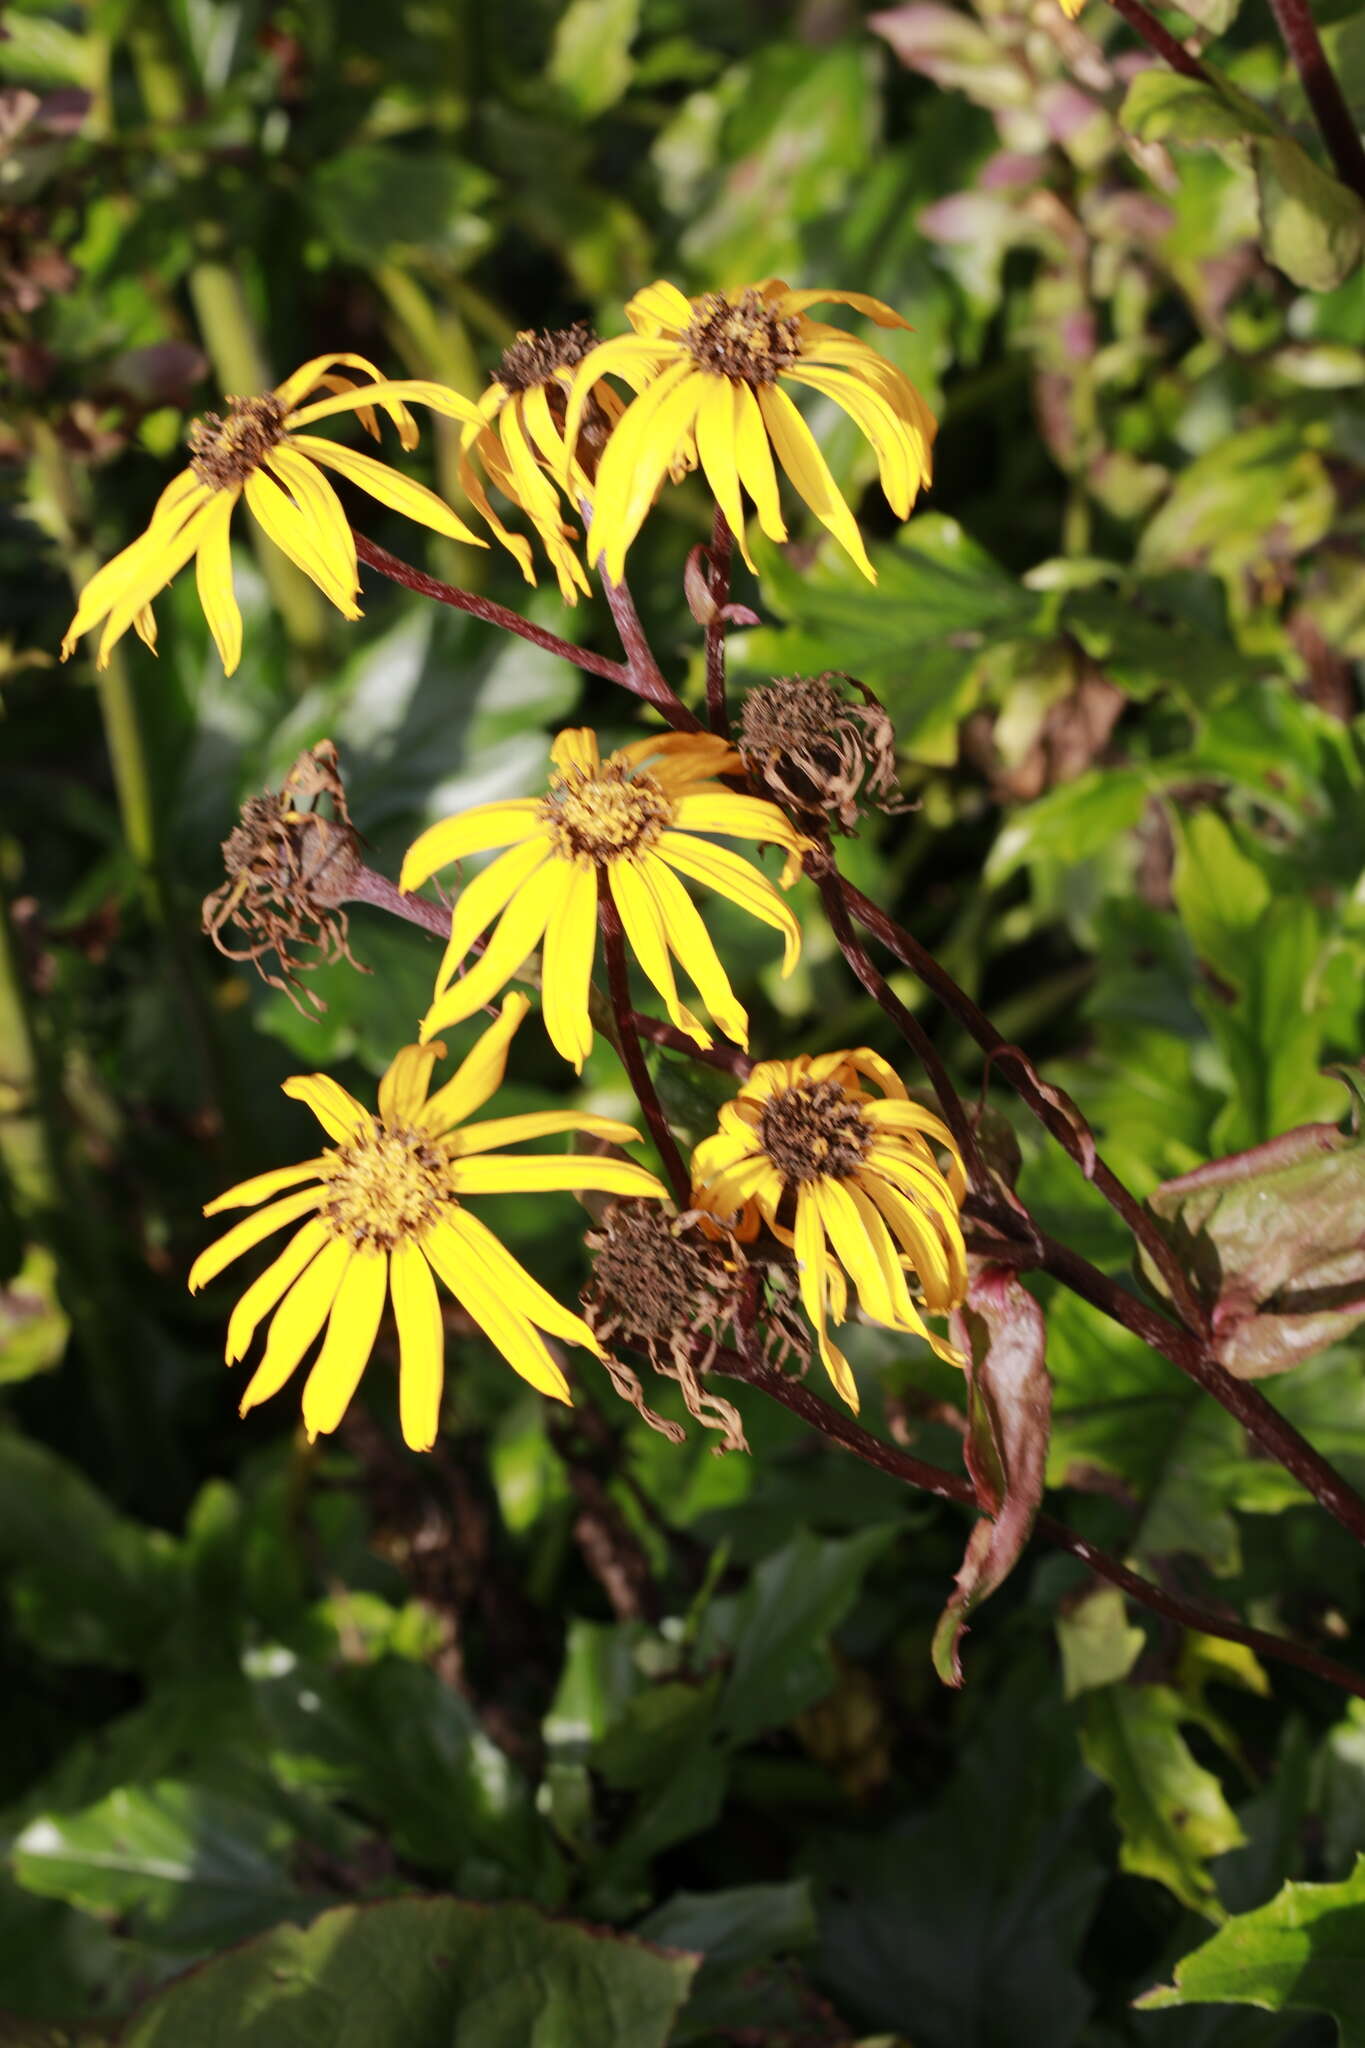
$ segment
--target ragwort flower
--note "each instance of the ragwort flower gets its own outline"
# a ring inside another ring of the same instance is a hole
[[[628,941],[676,1025],[704,1047],[713,1042],[703,1025],[679,1000],[670,955],[677,957],[721,1031],[744,1045],[749,1021],[727,978],[708,933],[679,876],[715,889],[785,936],[784,975],[794,966],[800,947],[800,925],[768,879],[733,852],[696,835],[715,834],[778,844],[788,851],[783,886],[795,880],[807,843],[773,803],[733,792],[715,778],[740,768],[740,756],[715,735],[670,733],[637,741],[602,760],[594,733],[575,728],[559,734],[550,753],[555,770],[546,796],[483,804],[428,828],[403,862],[399,886],[412,890],[450,862],[494,848],[508,848],[464,887],[454,907],[451,935],[422,1032],[424,1038],[470,1015],[490,1000],[542,941],[542,1009],[551,1043],[580,1070],[594,1040],[587,999],[595,951],[599,888],[608,883]],[[458,980],[455,974],[479,935],[501,917],[483,953]]]
[[[349,620],[361,616],[356,600],[359,584],[354,538],[338,497],[322,472],[330,468],[386,505],[449,537],[480,547],[488,546],[434,492],[367,455],[299,430],[333,415],[353,411],[376,440],[380,437],[376,408],[393,420],[405,450],[415,446],[419,436],[407,400],[464,423],[478,418],[472,403],[442,385],[421,380],[384,381],[365,357],[338,352],[311,359],[273,391],[259,397],[230,397],[227,418],[208,413],[189,429],[190,464],[162,491],[146,531],[101,568],[84,587],[61,649],[65,660],[83,634],[104,619],[96,666],[106,668],[112,647],[131,627],[153,649],[157,635],[150,602],[193,557],[200,600],[227,674],[234,673],[241,655],[242,621],[233,590],[229,534],[232,511],[242,496],[267,535]],[[337,366],[361,371],[371,382],[360,383],[339,373]],[[301,402],[319,388],[329,394],[306,405]]]
[[[894,1070],[876,1052],[862,1048],[757,1064],[735,1099],[720,1108],[718,1131],[697,1146],[693,1159],[693,1205],[727,1222],[741,1240],[756,1235],[761,1220],[796,1253],[802,1302],[816,1331],[822,1359],[838,1392],[856,1411],[859,1394],[846,1358],[828,1338],[825,1319],[846,1320],[850,1281],[871,1320],[926,1339],[942,1358],[961,1364],[956,1350],[926,1327],[906,1275],[913,1274],[917,1294],[929,1313],[944,1314],[964,1298],[967,1264],[958,1211],[966,1186],[954,1140],[938,1116],[912,1102]],[[946,1172],[937,1162],[934,1145],[949,1155]]]
[[[565,435],[572,444],[585,405],[604,376],[615,374],[644,386],[614,429],[598,470],[591,546],[613,581],[622,576],[625,556],[665,477],[699,465],[751,568],[745,533],[744,493],[753,500],[763,532],[778,542],[786,539],[773,456],[807,504],[872,582],[876,580],[855,520],[786,385],[803,385],[833,400],[848,414],[876,451],[883,489],[897,517],[907,518],[917,492],[930,481],[930,452],[937,425],[924,400],[902,371],[856,337],[807,317],[806,308],[823,300],[849,304],[885,328],[908,326],[891,308],[865,293],[792,289],[774,278],[734,294],[710,293],[692,300],[663,280],[636,294],[625,309],[635,332],[600,344],[577,367]]]
[[[561,507],[561,491],[576,511],[592,499],[592,474],[608,428],[622,414],[622,402],[604,386],[584,422],[577,451],[564,442],[566,409],[575,368],[592,350],[596,339],[583,322],[563,330],[520,333],[504,353],[499,369],[477,405],[478,418],[463,429],[461,478],[469,498],[531,579],[531,551],[525,539],[503,529],[468,458],[471,450],[499,491],[528,516],[540,537],[556,573],[562,599],[571,605],[591,587],[574,545],[579,530],[565,521]]]
[[[308,1105],[333,1143],[308,1161],[252,1177],[207,1205],[205,1214],[255,1205],[292,1187],[297,1189],[240,1222],[199,1256],[188,1279],[197,1291],[243,1253],[288,1224],[301,1225],[274,1262],[248,1288],[232,1313],[225,1348],[229,1364],[243,1359],[262,1320],[274,1310],[265,1352],[241,1400],[242,1414],[281,1390],[327,1323],[327,1332],[305,1383],[301,1412],[310,1438],[334,1430],[347,1410],[372,1350],[387,1297],[393,1300],[400,1349],[400,1420],[405,1441],[415,1450],[430,1449],[436,1437],[443,1380],[443,1327],[434,1274],[519,1374],[541,1393],[569,1402],[568,1383],[538,1333],[544,1331],[601,1355],[601,1346],[587,1325],[548,1294],[465,1205],[465,1198],[481,1194],[589,1190],[662,1199],[666,1191],[644,1168],[629,1160],[584,1154],[508,1157],[494,1147],[572,1129],[620,1143],[639,1141],[631,1126],[575,1110],[534,1112],[465,1125],[502,1081],[509,1043],[530,1005],[523,995],[511,995],[451,1079],[428,1097],[432,1067],[446,1049],[440,1043],[403,1047],[380,1082],[375,1115],[325,1073],[291,1078],[284,1092]]]

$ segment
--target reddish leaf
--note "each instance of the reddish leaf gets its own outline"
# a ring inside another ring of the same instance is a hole
[[[1037,1302],[1009,1270],[984,1264],[972,1278],[966,1306],[953,1317],[953,1336],[967,1360],[969,1423],[964,1455],[985,1519],[974,1527],[949,1600],[935,1632],[932,1657],[939,1676],[947,1685],[963,1684],[959,1647],[968,1614],[1006,1579],[1028,1541],[1042,1496],[1050,1428],[1051,1384],[1045,1366],[1045,1322]]]

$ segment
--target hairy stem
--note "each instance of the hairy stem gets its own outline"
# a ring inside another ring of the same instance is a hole
[[[1271,0],[1271,7],[1287,51],[1305,89],[1320,135],[1341,181],[1365,200],[1365,148],[1341,87],[1324,50],[1308,0]]]
[[[717,504],[714,514],[712,538],[708,555],[708,587],[715,613],[705,629],[706,689],[708,723],[713,733],[728,737],[729,725],[726,689],[726,621],[722,612],[729,599],[733,550],[733,536],[725,515]]]
[[[1034,1534],[1072,1555],[1098,1577],[1107,1580],[1141,1605],[1186,1628],[1242,1644],[1262,1656],[1296,1666],[1342,1690],[1365,1699],[1365,1677],[1293,1640],[1256,1629],[1166,1592],[1051,1516],[1040,1513],[1034,1525]],[[972,1509],[979,1507],[970,1478],[948,1472],[886,1444],[799,1383],[757,1359],[725,1348],[716,1354],[709,1368],[754,1386],[826,1437],[864,1462],[917,1489]]]
[[[622,1060],[655,1144],[680,1210],[690,1207],[691,1179],[660,1103],[633,1022],[623,928],[605,868],[598,874],[599,914],[610,998]]]

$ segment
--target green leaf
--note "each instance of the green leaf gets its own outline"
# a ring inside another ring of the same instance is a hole
[[[1051,1387],[1045,1364],[1046,1331],[1041,1308],[1021,1282],[1007,1270],[983,1265],[972,1280],[966,1304],[953,1314],[953,1338],[967,1360],[968,1430],[963,1453],[984,1518],[973,1527],[955,1586],[934,1633],[931,1657],[944,1684],[961,1686],[960,1642],[968,1615],[1005,1580],[1027,1544],[1042,1497],[1049,1438]]]
[[[347,260],[367,266],[382,262],[395,251],[418,249],[466,265],[482,253],[492,236],[487,205],[496,187],[489,173],[448,153],[414,152],[385,143],[358,144],[315,166],[305,189],[312,214],[334,249]]]
[[[1265,254],[1296,283],[1312,291],[1330,291],[1350,277],[1365,256],[1365,201],[1320,167],[1290,137],[1276,136],[1256,140],[1253,145]]]
[[[1249,117],[1227,101],[1214,87],[1199,80],[1158,69],[1143,70],[1130,84],[1119,115],[1120,125],[1142,142],[1169,142],[1178,144],[1215,146],[1246,141]],[[1269,122],[1262,120],[1261,127],[1269,128]]]
[[[30,1891],[64,1900],[93,1913],[126,1916],[135,1931],[166,1947],[199,1951],[217,1947],[309,1910],[309,1901],[287,1873],[285,1858],[295,1832],[281,1816],[196,1786],[167,1781],[153,1786],[121,1788],[94,1806],[72,1815],[41,1814],[22,1830],[11,1853],[14,1875]]]
[[[634,1931],[668,1948],[699,1952],[704,1960],[670,2047],[739,2033],[742,2028],[763,2026],[771,2031],[786,2015],[774,2009],[774,1997],[783,1990],[759,1966],[814,1946],[818,1932],[809,1879],[798,1879],[790,1883],[753,1885],[712,1893],[680,1893],[652,1912]],[[799,2008],[790,2014],[793,2024],[800,2019]]]
[[[1365,1857],[1360,1858],[1349,1878],[1334,1884],[1289,1883],[1266,1905],[1230,1920],[1208,1942],[1177,1965],[1174,1984],[1150,1991],[1137,2002],[1143,2010],[1155,2010],[1206,2003],[1250,2005],[1271,2011],[1329,2012],[1338,2022],[1341,2048],[1365,2048]]]
[[[1112,1788],[1115,1820],[1121,1835],[1121,1868],[1162,1882],[1185,1905],[1214,1919],[1224,1917],[1207,1864],[1209,1859],[1241,1845],[1245,1838],[1216,1778],[1196,1763],[1179,1728],[1188,1711],[1180,1696],[1168,1687],[1119,1685],[1087,1695],[1082,1745],[1087,1763]]]
[[[1149,777],[1141,768],[1092,769],[1013,813],[992,846],[986,865],[986,878],[996,884],[1020,867],[1041,860],[1063,859],[1069,864],[1092,857],[1139,823],[1148,797]]]
[[[578,119],[592,119],[614,104],[629,87],[634,67],[629,49],[639,28],[640,0],[572,0],[559,14],[547,74]]]
[[[55,1367],[65,1351],[70,1325],[56,1292],[57,1262],[47,1248],[36,1244],[28,1247],[18,1272],[0,1286],[0,1383],[14,1383]]]
[[[1059,1612],[1055,1624],[1062,1663],[1064,1697],[1069,1701],[1086,1692],[1117,1684],[1127,1677],[1146,1640],[1143,1629],[1128,1623],[1126,1602],[1115,1587],[1095,1586],[1076,1604]]]
[[[1204,809],[1187,818],[1174,813],[1171,820],[1177,848],[1172,883],[1175,904],[1199,957],[1214,967],[1235,989],[1242,987],[1247,966],[1249,938],[1271,898],[1270,886],[1261,868],[1243,853],[1227,824],[1215,811]]]
[[[126,2048],[343,2048],[577,2048],[663,2048],[696,1969],[696,1958],[662,1953],[632,1939],[546,1919],[527,1905],[484,1907],[446,1898],[406,1898],[365,1906],[345,1906],[326,1913],[306,1929],[281,1928],[205,1965],[152,1998],[121,2037]]]
[[[1238,579],[1265,556],[1268,535],[1273,532],[1277,552],[1295,556],[1315,546],[1329,530],[1336,512],[1333,487],[1322,457],[1304,443],[1300,428],[1279,421],[1228,434],[1179,473],[1169,497],[1142,533],[1138,560],[1145,570],[1165,570],[1206,562],[1216,574]]]

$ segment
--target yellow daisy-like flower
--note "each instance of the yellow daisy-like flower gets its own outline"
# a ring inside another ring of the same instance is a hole
[[[432,1067],[446,1049],[438,1043],[402,1048],[380,1082],[375,1115],[326,1074],[293,1077],[283,1091],[309,1106],[333,1144],[303,1163],[257,1175],[207,1204],[205,1214],[255,1205],[301,1182],[310,1183],[241,1221],[195,1260],[188,1283],[195,1292],[263,1239],[289,1224],[301,1225],[279,1256],[248,1288],[232,1313],[225,1348],[229,1364],[243,1359],[262,1320],[273,1311],[265,1352],[241,1400],[242,1414],[279,1391],[328,1325],[303,1391],[302,1416],[310,1438],[336,1429],[353,1397],[375,1341],[386,1300],[392,1298],[400,1350],[400,1420],[405,1441],[415,1450],[429,1450],[436,1438],[443,1380],[444,1335],[435,1275],[517,1372],[541,1393],[569,1403],[569,1386],[538,1332],[602,1353],[588,1325],[548,1294],[465,1205],[467,1196],[585,1189],[662,1199],[666,1190],[634,1161],[584,1154],[508,1157],[493,1148],[546,1134],[577,1130],[621,1144],[640,1140],[631,1126],[575,1110],[534,1112],[464,1126],[501,1083],[511,1038],[530,1007],[525,996],[508,995],[499,1016],[444,1085],[428,1097]]]
[[[670,955],[676,956],[721,1031],[744,1045],[749,1024],[680,875],[718,891],[785,936],[784,975],[798,958],[801,931],[791,911],[765,876],[733,852],[696,835],[713,834],[779,844],[788,854],[782,886],[796,879],[806,842],[773,804],[729,789],[715,777],[742,769],[739,754],[718,735],[671,733],[635,742],[602,760],[594,733],[576,728],[559,734],[550,753],[555,771],[546,796],[485,804],[434,825],[418,838],[403,863],[399,886],[410,891],[451,862],[495,848],[509,849],[466,884],[454,908],[451,935],[422,1034],[426,1038],[488,1003],[542,941],[542,1006],[547,1031],[557,1050],[579,1070],[594,1041],[587,1000],[595,950],[600,884],[607,881],[628,941],[675,1024],[705,1048],[712,1042],[706,1029],[679,1000]],[[474,942],[496,917],[501,919],[481,956],[459,979],[454,978]]]
[[[821,1356],[836,1390],[856,1412],[860,1401],[848,1361],[826,1335],[826,1316],[845,1321],[851,1280],[865,1314],[878,1323],[925,1338],[942,1358],[961,1365],[957,1350],[926,1327],[906,1276],[911,1273],[925,1310],[943,1314],[963,1300],[968,1275],[958,1209],[966,1189],[960,1158],[949,1131],[936,1115],[912,1102],[895,1071],[876,1052],[863,1048],[756,1065],[737,1097],[720,1109],[718,1131],[695,1148],[692,1203],[729,1224],[740,1239],[755,1236],[761,1220],[796,1253],[802,1301],[817,1333]],[[946,1172],[937,1162],[934,1145],[949,1155]]]
[[[227,674],[234,673],[241,655],[242,621],[233,590],[229,534],[232,511],[242,496],[267,536],[313,581],[347,619],[357,619],[359,583],[354,539],[338,497],[322,471],[331,469],[387,506],[443,534],[478,547],[488,546],[435,493],[371,457],[300,430],[335,414],[354,411],[374,438],[380,438],[376,407],[392,419],[405,450],[415,446],[419,436],[407,400],[464,423],[478,420],[473,403],[441,385],[421,380],[386,381],[363,356],[336,352],[310,360],[268,395],[228,398],[228,416],[207,414],[189,429],[190,463],[163,490],[146,531],[101,568],[85,585],[61,648],[65,660],[84,633],[105,620],[96,665],[106,668],[112,647],[131,627],[153,649],[157,635],[150,602],[193,557],[200,601]],[[370,382],[357,384],[336,366],[359,370]],[[306,405],[301,402],[319,388],[329,394]]]
[[[885,328],[909,325],[881,301],[862,293],[792,289],[772,278],[735,294],[712,293],[692,300],[663,280],[638,293],[625,308],[635,332],[600,344],[577,367],[565,434],[572,444],[586,404],[603,377],[614,374],[644,386],[612,433],[597,476],[591,548],[612,580],[621,578],[627,553],[666,475],[699,466],[752,568],[745,535],[744,493],[753,501],[763,533],[779,542],[788,537],[780,508],[774,456],[800,495],[870,580],[876,580],[855,520],[787,386],[803,385],[835,401],[857,425],[877,454],[883,489],[898,518],[907,517],[919,489],[929,484],[935,421],[921,395],[902,371],[856,337],[807,317],[806,308],[823,300],[849,304]]]
[[[466,456],[460,475],[469,498],[531,578],[531,551],[525,539],[502,528],[467,457],[471,449],[498,490],[531,518],[554,568],[564,602],[573,604],[592,588],[573,545],[579,531],[562,517],[561,491],[575,510],[591,502],[597,456],[611,425],[622,415],[622,402],[607,388],[600,389],[590,421],[585,421],[577,452],[565,444],[564,424],[574,369],[594,347],[595,338],[583,322],[563,330],[520,333],[504,353],[498,372],[478,403],[478,420],[465,427],[461,444]]]

